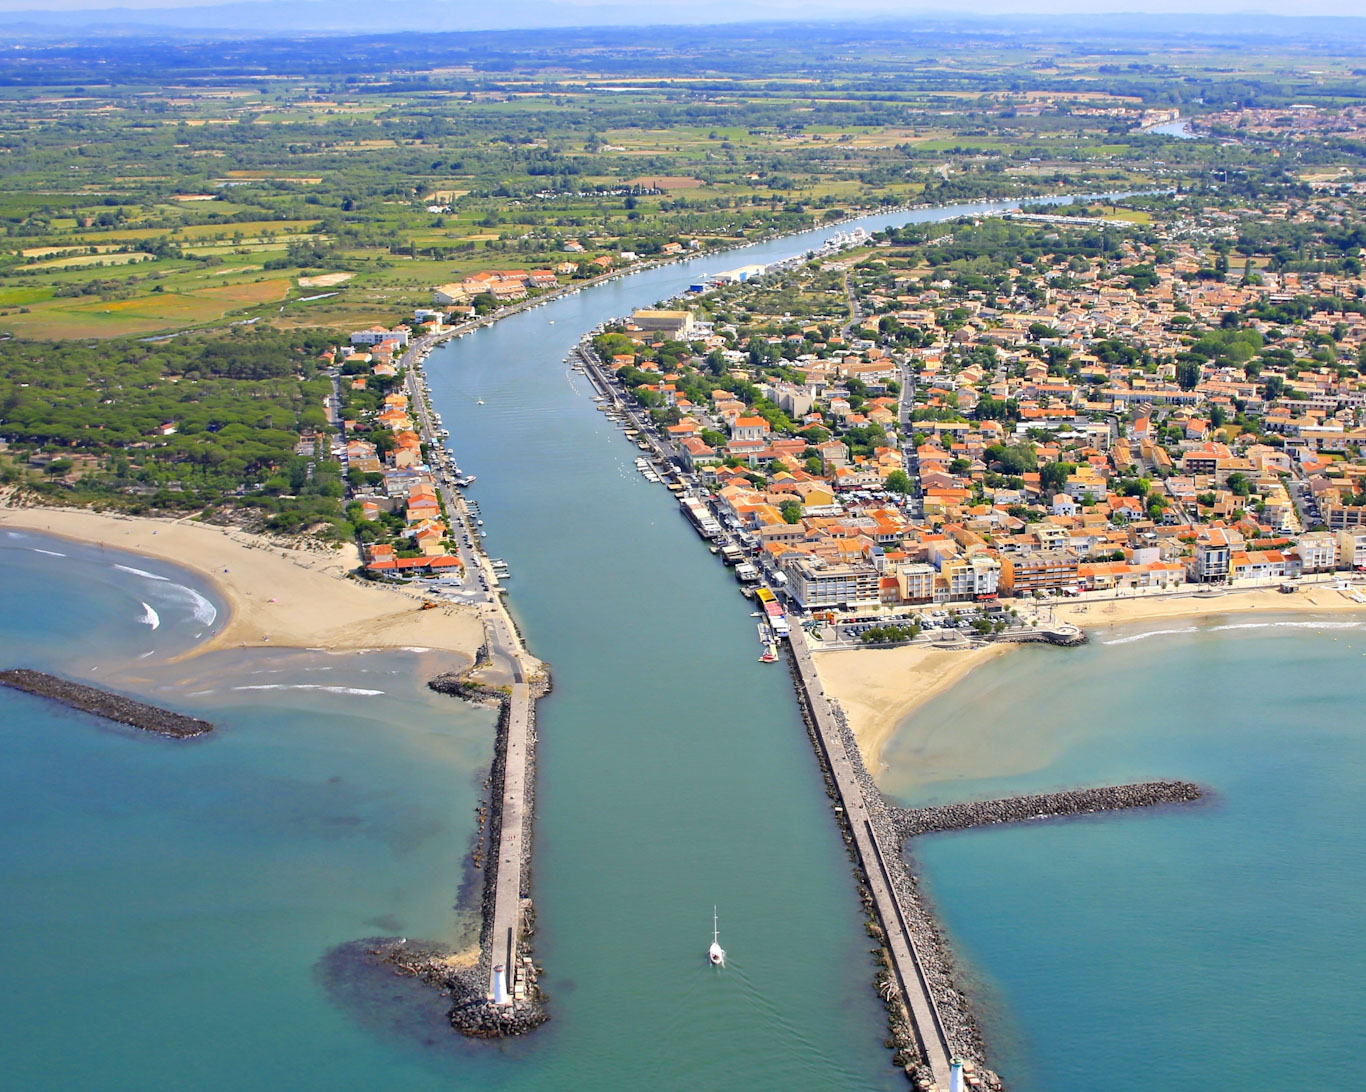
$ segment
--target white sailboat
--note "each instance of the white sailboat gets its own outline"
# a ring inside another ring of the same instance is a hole
[[[717,915],[716,908],[714,905],[713,920],[713,940],[709,948],[708,955],[709,962],[713,965],[719,967],[725,967],[725,953],[719,944],[719,930],[717,924]]]

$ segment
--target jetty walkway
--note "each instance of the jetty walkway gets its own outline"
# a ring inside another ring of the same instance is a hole
[[[851,759],[823,691],[805,636],[800,627],[794,627],[789,642],[801,694],[810,714],[812,724],[858,854],[858,858],[885,935],[893,973],[913,1023],[923,1058],[941,1089],[949,1089],[952,1048],[917,953],[872,821],[873,817]],[[900,853],[900,846],[891,846],[891,852]]]
[[[476,537],[468,506],[448,470],[436,465],[432,473],[449,516],[470,595],[468,602],[479,614],[484,627],[487,662],[471,673],[471,679],[488,688],[502,688],[506,693],[500,735],[501,750],[493,766],[501,775],[493,786],[497,818],[497,844],[491,847],[486,868],[484,955],[488,966],[487,1000],[494,1001],[498,968],[505,968],[507,991],[514,1009],[518,1000],[531,996],[531,984],[521,952],[526,923],[522,908],[529,895],[529,863],[534,777],[534,705],[539,692],[534,680],[543,673],[543,665],[528,653],[501,598],[498,579]],[[422,437],[430,445],[441,444],[416,368],[437,338],[427,338],[413,344],[400,360],[408,369],[408,389]]]
[[[527,792],[530,765],[532,696],[527,682],[513,683],[507,710],[499,836],[491,910],[489,945],[491,953],[488,994],[490,1000],[495,996],[496,967],[505,967],[509,992],[515,1001],[520,985],[516,977],[523,926],[522,906],[524,865],[527,842],[525,835],[530,819]]]

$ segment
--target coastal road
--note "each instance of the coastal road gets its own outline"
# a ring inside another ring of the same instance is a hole
[[[843,739],[831,713],[802,630],[796,626],[788,641],[807,702],[857,849],[862,869],[880,918],[895,973],[926,1059],[940,1088],[949,1089],[951,1047],[921,967],[871,821],[872,816]]]

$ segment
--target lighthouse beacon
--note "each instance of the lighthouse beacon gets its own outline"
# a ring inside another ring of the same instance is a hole
[[[494,989],[493,1004],[500,1006],[507,1006],[512,1004],[507,985],[506,969],[504,965],[500,964],[494,967]]]

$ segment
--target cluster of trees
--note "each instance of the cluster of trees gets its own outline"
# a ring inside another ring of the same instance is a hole
[[[11,340],[0,342],[0,435],[7,439],[17,460],[38,460],[72,472],[28,480],[46,491],[66,490],[72,498],[137,508],[151,506],[186,509],[230,503],[259,508],[272,527],[291,531],[321,523],[342,527],[340,467],[325,450],[297,455],[301,434],[327,428],[323,401],[332,384],[318,373],[317,356],[332,340],[320,332],[239,331],[223,337],[188,337],[155,342],[120,340],[91,345]]]
[[[1027,442],[1010,444],[993,444],[987,447],[984,453],[988,465],[998,468],[1004,475],[1019,476],[1038,469],[1038,460],[1034,444]]]
[[[901,642],[915,639],[921,633],[921,626],[915,622],[907,624],[891,624],[883,626],[876,626],[864,631],[861,636],[862,642],[870,644],[879,644]]]
[[[981,275],[998,275],[1009,269],[1040,263],[1065,266],[1074,259],[1085,262],[1110,254],[1118,254],[1121,243],[1136,240],[1154,242],[1143,231],[1092,228],[1059,232],[1053,225],[990,218],[974,223],[965,220],[934,224],[914,224],[888,229],[878,235],[897,246],[915,247],[919,258],[932,267],[948,267]]]

